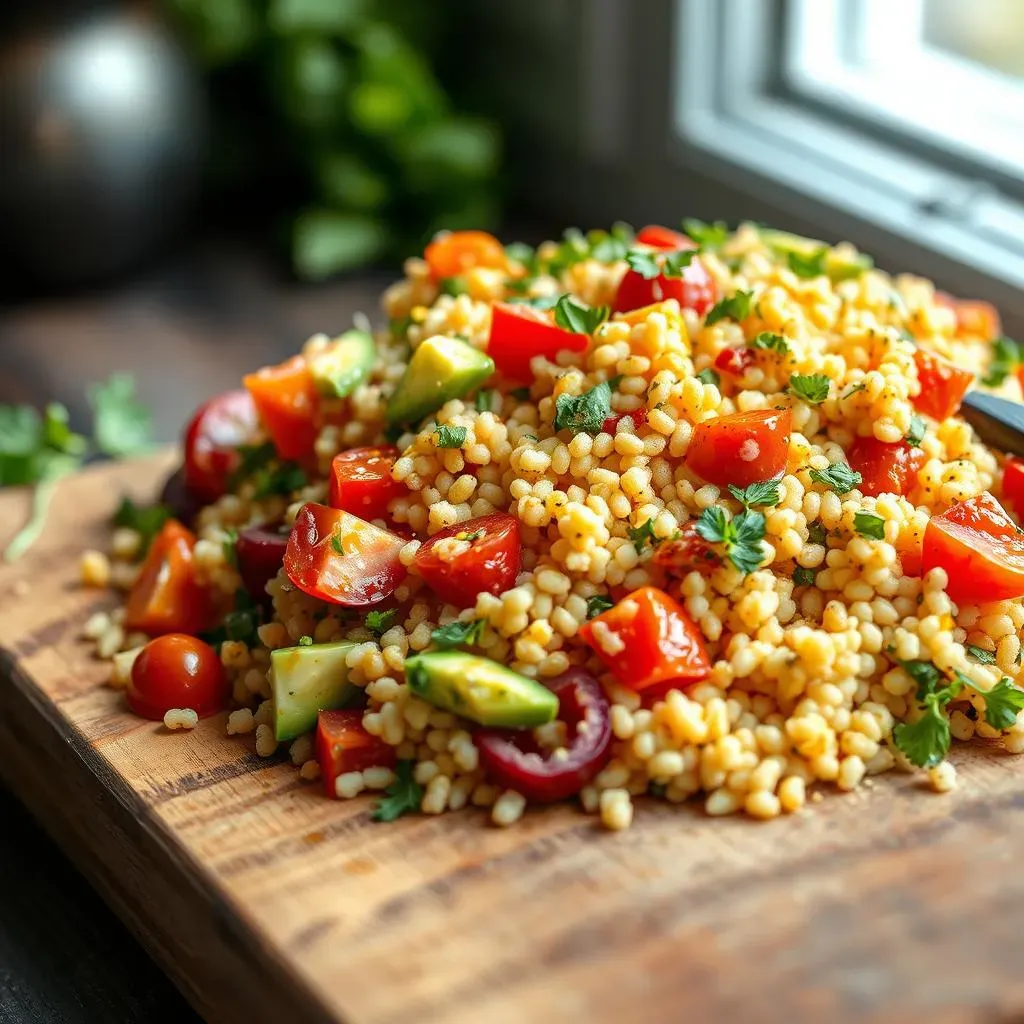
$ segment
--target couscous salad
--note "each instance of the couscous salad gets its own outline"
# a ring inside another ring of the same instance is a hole
[[[85,553],[83,580],[126,590],[124,607],[87,624],[134,712],[182,731],[217,712],[265,758],[286,751],[302,776],[343,800],[373,791],[376,818],[483,807],[497,825],[512,825],[531,804],[574,799],[611,829],[627,828],[642,793],[678,804],[696,797],[708,813],[771,818],[895,768],[919,772],[939,792],[955,786],[950,743],[977,738],[1024,752],[1021,631],[1024,627],[1024,463],[985,447],[958,413],[968,388],[985,388],[1020,401],[1019,354],[990,305],[951,298],[920,278],[883,274],[849,244],[832,246],[765,228],[685,221],[681,229],[616,227],[527,248],[474,230],[438,235],[382,298],[389,327],[373,334],[366,321],[336,337],[314,335],[292,359],[248,374],[241,388],[203,404],[184,433],[184,462],[156,506],[121,505],[108,553]]]

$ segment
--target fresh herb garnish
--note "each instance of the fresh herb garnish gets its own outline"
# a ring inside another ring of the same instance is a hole
[[[374,635],[379,638],[393,626],[397,618],[397,609],[389,609],[385,610],[372,610],[367,613],[365,621],[366,628]]]
[[[556,295],[543,295],[541,296],[517,296],[506,299],[507,303],[514,305],[524,305],[538,310],[545,311],[553,309],[560,297]]]
[[[486,625],[486,619],[475,619],[469,621],[455,620],[432,631],[430,640],[441,650],[447,650],[463,646],[472,646],[479,643]]]
[[[475,400],[475,408],[477,412],[483,412],[492,411],[494,399],[496,392],[489,390],[482,390],[477,393]]]
[[[798,566],[793,571],[792,579],[795,586],[810,586],[814,584],[817,572],[815,569]]]
[[[330,542],[332,548],[338,555],[345,555],[342,542],[337,534],[332,534]]]
[[[451,277],[440,280],[440,293],[455,297],[466,294],[467,290],[466,285],[463,279],[459,277]]]
[[[778,504],[780,497],[779,481],[775,480],[756,482],[744,488],[738,488],[733,485],[729,485],[728,489],[735,499],[739,502],[748,510],[755,506],[773,506]]]
[[[570,295],[566,294],[557,299],[554,309],[554,317],[556,325],[564,330],[577,334],[590,335],[608,318],[610,310],[608,306],[590,307],[575,301]]]
[[[967,653],[980,663],[990,665],[996,663],[996,657],[994,653],[972,644],[966,644],[965,649]]]
[[[634,546],[637,554],[641,554],[646,544],[655,542],[654,523],[651,518],[636,526],[631,526],[627,528],[627,533]]]
[[[226,563],[236,569],[238,568],[238,560],[237,549],[238,533],[233,529],[227,529],[225,538],[222,542],[222,550]]]
[[[640,249],[632,249],[624,256],[630,268],[646,280],[650,280],[661,276],[667,278],[681,278],[685,270],[699,253],[699,249],[682,250],[668,253],[651,251]]]
[[[704,510],[696,522],[696,530],[706,541],[724,544],[726,555],[735,567],[746,575],[759,567],[764,557],[763,548],[761,542],[765,534],[765,516],[759,511],[745,510],[731,519],[723,507],[712,506]]]
[[[315,643],[311,635],[303,635],[298,638],[297,645],[300,646],[311,646]]]
[[[898,723],[893,730],[893,739],[897,748],[915,765],[925,768],[934,766],[943,760],[950,747],[950,727],[945,708],[949,698],[943,700],[938,693],[930,693],[924,697],[924,713],[915,723]]]
[[[854,527],[857,533],[864,537],[879,540],[884,540],[885,532],[885,522],[882,517],[873,512],[863,510],[855,512],[854,521]]]
[[[912,446],[919,447],[924,437],[926,430],[925,421],[918,414],[913,414],[911,418],[910,426],[905,438],[906,442]]]
[[[512,242],[505,246],[505,253],[508,258],[523,265],[526,269],[528,273],[533,274],[536,270],[536,252],[534,248],[526,243],[518,242]]]
[[[753,291],[738,291],[732,295],[719,301],[708,313],[704,323],[709,326],[714,324],[725,318],[729,318],[739,322],[747,318],[751,312],[753,297]]]
[[[923,700],[926,695],[933,692],[938,688],[944,677],[937,667],[931,662],[920,660],[898,660],[898,663],[917,685],[917,700]]]
[[[797,374],[790,377],[789,387],[792,393],[806,402],[813,404],[821,404],[828,396],[830,385],[830,378],[823,374],[817,374],[801,375]]]
[[[1003,677],[990,691],[978,691],[985,699],[985,719],[988,724],[997,729],[1009,729],[1015,724],[1018,712],[1024,709],[1024,690],[1018,687],[1007,677]]]
[[[587,599],[587,620],[591,619],[604,612],[614,607],[614,603],[609,597],[602,595],[594,595]]]
[[[683,229],[688,236],[703,249],[713,250],[722,246],[728,238],[729,230],[725,222],[719,221],[709,223],[693,218],[685,218],[682,223]]]
[[[822,246],[809,255],[793,251],[788,252],[787,259],[789,269],[800,278],[807,279],[815,278],[826,273],[826,265],[829,252],[828,246]]]
[[[776,352],[780,354],[785,354],[789,352],[789,346],[785,337],[774,332],[762,331],[753,340],[749,342],[749,347],[758,350],[763,350]]]
[[[809,473],[811,480],[829,488],[839,495],[845,494],[861,484],[863,479],[860,473],[851,469],[847,463],[836,463],[831,465],[825,470],[812,469]]]
[[[446,424],[440,424],[433,432],[436,438],[436,447],[444,449],[453,449],[460,448],[466,439],[468,431],[466,427]]]
[[[808,524],[808,542],[817,545],[823,546],[827,543],[828,532],[824,526],[819,520]]]
[[[992,342],[992,354],[987,372],[981,379],[982,384],[989,387],[996,387],[1002,384],[1021,364],[1021,349],[1017,342],[1007,337],[999,337]]]
[[[149,449],[150,420],[149,412],[136,400],[134,379],[128,374],[114,374],[103,384],[94,385],[90,390],[89,396],[94,415],[94,435],[96,447],[105,454],[118,458],[142,453]]]
[[[599,384],[578,396],[563,394],[557,398],[554,426],[556,430],[568,429],[576,433],[598,434],[611,411],[611,400],[613,388],[618,385],[617,377]]]
[[[423,797],[423,788],[415,780],[413,776],[414,761],[402,760],[397,763],[395,769],[395,780],[385,789],[385,796],[379,800],[372,816],[373,820],[380,822],[391,822],[407,813],[419,810]]]
[[[167,506],[160,504],[145,506],[137,505],[125,495],[112,520],[114,526],[128,528],[136,531],[141,536],[138,558],[143,557],[155,537],[169,519],[173,518],[173,511]]]
[[[705,368],[696,375],[698,380],[705,384],[709,384],[720,387],[720,376],[713,368]]]
[[[243,445],[238,447],[239,464],[228,480],[228,489],[234,491],[244,481],[251,480],[254,488],[254,497],[259,498],[275,495],[289,495],[309,483],[305,473],[296,463],[278,461],[275,447],[271,441],[257,445]]]

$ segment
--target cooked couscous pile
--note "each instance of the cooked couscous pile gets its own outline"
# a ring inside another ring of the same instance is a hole
[[[118,685],[145,690],[140,654],[154,635],[199,633],[216,650],[232,707],[225,724],[266,758],[287,752],[305,780],[323,777],[339,799],[377,791],[378,817],[484,807],[497,825],[512,825],[533,801],[573,797],[612,830],[630,826],[637,796],[700,802],[708,814],[776,818],[831,790],[851,791],[892,768],[922,772],[937,792],[955,787],[949,742],[981,739],[1024,752],[1024,691],[1020,690],[1024,581],[1005,456],[984,446],[957,412],[965,389],[983,387],[1019,401],[1022,389],[994,310],[939,294],[926,279],[882,273],[845,243],[834,248],[746,224],[735,230],[687,222],[688,237],[662,228],[574,234],[531,250],[467,231],[439,238],[382,297],[389,328],[374,333],[369,358],[353,371],[351,346],[364,332],[312,337],[294,360],[245,379],[255,410],[239,438],[190,429],[184,478],[194,504],[174,549],[192,588],[178,622],[156,594],[167,516],[122,515],[107,556],[89,551],[81,563],[84,581],[129,590],[127,609],[87,624]],[[275,529],[279,551],[254,588],[245,532]],[[199,708],[183,696],[148,715],[185,730],[224,704]],[[280,686],[314,688],[313,706],[286,710]],[[359,490],[385,464],[384,480]]]

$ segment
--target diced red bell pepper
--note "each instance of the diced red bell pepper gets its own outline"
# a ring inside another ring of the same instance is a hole
[[[706,481],[724,488],[730,484],[741,487],[780,476],[786,468],[791,427],[791,410],[771,409],[737,413],[708,419],[696,426],[686,456],[686,466]]]
[[[699,682],[709,675],[711,664],[699,630],[679,603],[664,591],[648,586],[634,591],[613,607],[580,626],[580,635],[616,677],[623,686],[639,692],[665,684],[677,683],[680,687]]]
[[[316,742],[317,759],[327,795],[332,798],[336,797],[335,783],[338,777],[349,772],[362,771],[372,767],[382,767],[393,768],[397,760],[395,748],[365,730],[362,724],[363,710],[321,710],[318,715]]]
[[[917,474],[925,463],[925,456],[922,450],[903,441],[888,443],[871,436],[858,438],[847,453],[850,467],[861,474],[863,481],[858,487],[865,496],[876,496],[881,493],[906,494],[913,487]]]
[[[400,454],[399,449],[393,446],[355,448],[340,453],[333,458],[329,482],[329,503],[332,507],[345,510],[365,520],[387,517],[387,504],[394,498],[408,494],[408,487],[392,478],[393,464]]]
[[[920,386],[920,394],[912,400],[917,410],[941,422],[956,414],[968,389],[974,378],[974,373],[959,368],[941,357],[918,348],[914,354]]]
[[[287,460],[308,461],[314,456],[314,444],[319,430],[318,417],[319,396],[307,363],[302,356],[295,356],[280,365],[267,367],[244,377],[243,382],[251,395],[262,423],[269,434],[280,457]]]
[[[513,381],[530,382],[534,379],[529,365],[532,358],[539,355],[553,360],[561,350],[584,352],[590,343],[589,336],[564,330],[553,323],[549,313],[521,304],[497,303],[492,304],[491,323],[487,352],[500,372]]]

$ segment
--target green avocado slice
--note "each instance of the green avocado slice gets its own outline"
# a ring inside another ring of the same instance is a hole
[[[342,708],[359,692],[359,688],[348,681],[347,655],[356,645],[350,641],[276,649],[271,654],[271,671],[270,676],[275,736],[278,741],[290,740],[315,727],[319,711]]]

